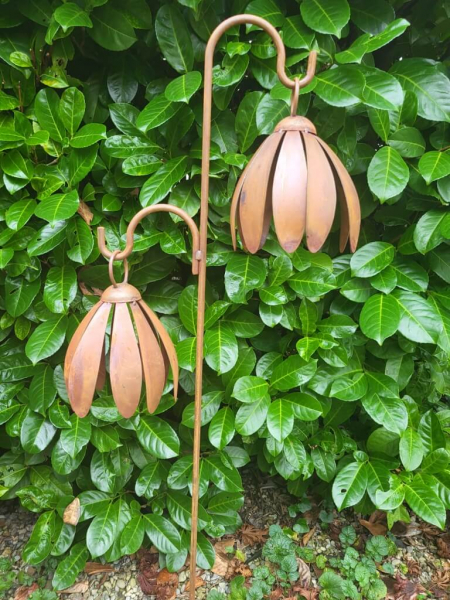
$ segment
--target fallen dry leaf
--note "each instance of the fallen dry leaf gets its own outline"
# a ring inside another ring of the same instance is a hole
[[[266,541],[268,534],[268,529],[258,529],[248,524],[244,524],[241,529],[241,537],[242,541],[245,546],[251,546],[264,543]]]
[[[89,207],[84,201],[80,201],[77,211],[83,219],[89,226],[94,216],[93,214]]]
[[[309,532],[305,533],[302,538],[302,542],[304,546],[306,546],[314,534],[315,532],[316,527],[315,526],[311,528]]]
[[[447,589],[450,585],[450,563],[444,562],[444,567],[433,574],[432,578],[432,582],[440,588]]]
[[[231,547],[234,551],[241,550],[242,544],[237,540],[233,538],[229,538],[218,542],[214,545],[215,555],[215,561],[211,571],[216,574],[228,580],[234,576],[240,574],[247,578],[251,576],[251,572],[245,563],[235,557],[235,555],[227,552],[227,548]]]
[[[31,594],[39,589],[38,583],[34,583],[30,586],[22,586],[17,589],[15,593],[14,600],[27,600]]]
[[[103,564],[95,562],[87,562],[85,567],[84,572],[90,575],[94,575],[94,574],[114,572],[114,570],[115,570],[113,566],[107,564]]]
[[[283,597],[284,594],[282,588],[278,588],[280,587],[277,588],[271,592],[270,596],[270,600],[278,600]]]
[[[156,580],[157,585],[163,586],[166,585],[174,586],[178,586],[178,582],[179,578],[177,573],[171,573],[166,569],[162,569],[158,574]]]
[[[393,526],[390,532],[397,537],[414,537],[421,534],[421,530],[417,523],[411,523],[407,524],[401,521],[397,521]]]
[[[446,534],[436,540],[437,547],[438,549],[438,555],[442,558],[446,559],[450,558],[450,535]]]
[[[244,563],[242,562],[237,562],[239,563],[234,566],[234,571],[235,575],[241,575],[247,578],[252,576],[252,572],[250,568]]]
[[[220,553],[216,552],[214,565],[211,570],[214,574],[218,575],[225,578],[228,572],[230,565],[231,561],[223,557]]]
[[[76,526],[79,521],[81,513],[81,506],[79,498],[75,498],[65,509],[63,515],[63,523],[71,525]]]
[[[416,600],[419,595],[425,592],[425,588],[421,584],[417,582],[402,578],[398,572],[395,579],[394,588],[394,594],[390,597],[394,600]]]
[[[171,600],[175,598],[178,585],[178,575],[169,573],[166,568],[158,572],[158,555],[150,549],[142,549],[138,551],[139,565],[139,572],[137,579],[143,593],[154,596],[159,600]]]
[[[227,552],[227,548],[232,548],[235,550],[240,549],[238,541],[234,538],[226,538],[219,541],[214,544],[214,548],[216,553],[221,553],[226,556],[233,557],[233,555]]]
[[[298,586],[294,586],[293,589],[296,593],[295,599],[300,598],[298,597],[303,597],[307,600],[316,600],[319,596],[319,591],[316,589],[308,589],[302,588]]]
[[[387,531],[387,526],[381,523],[372,523],[369,521],[363,519],[359,519],[359,523],[364,527],[373,535],[385,535]]]
[[[427,523],[421,523],[421,524],[417,526],[421,529],[420,530],[426,537],[433,538],[437,536],[441,535],[442,531],[437,527]]]
[[[297,557],[296,560],[297,560],[299,576],[298,584],[303,588],[309,588],[311,584],[311,574],[310,567],[301,559]]]
[[[196,589],[203,586],[205,583],[203,579],[199,576],[196,576],[195,585],[195,589]],[[191,580],[187,581],[185,589],[187,592],[190,591],[190,581]]]
[[[65,594],[73,594],[77,593],[79,594],[83,594],[87,592],[89,588],[89,585],[87,581],[83,581],[83,582],[76,583],[68,588],[64,589],[66,590],[62,590],[58,593]]]
[[[83,281],[79,281],[78,283],[80,290],[81,291],[83,295],[90,296],[96,296],[101,297],[103,293],[103,291],[96,288],[93,288],[89,289]]]
[[[414,577],[418,577],[421,573],[422,570],[419,563],[415,560],[411,558],[406,559],[406,564],[408,568],[408,574]]]

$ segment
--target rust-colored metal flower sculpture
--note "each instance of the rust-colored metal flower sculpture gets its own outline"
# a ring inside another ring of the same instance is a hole
[[[105,336],[110,317],[112,317],[109,357],[109,366],[112,394],[120,414],[125,418],[131,417],[136,410],[140,400],[143,378],[145,382],[148,411],[153,414],[158,405],[166,383],[169,364],[172,370],[175,399],[177,397],[178,379],[178,363],[175,348],[164,327],[152,310],[143,302],[140,292],[133,286],[127,283],[127,271],[124,282],[117,284],[112,276],[112,266],[115,252],[110,261],[110,278],[114,283],[104,291],[100,300],[84,318],[72,338],[65,358],[64,375],[70,402],[75,413],[81,418],[89,412],[95,391],[103,388],[106,376],[105,359]]]
[[[285,251],[292,252],[299,246],[305,233],[307,247],[312,253],[320,250],[329,234],[333,224],[338,199],[340,204],[341,218],[340,251],[344,250],[349,239],[352,253],[356,249],[360,226],[360,207],[357,191],[349,175],[341,161],[329,146],[317,136],[315,127],[308,119],[295,115],[296,105],[294,110],[275,127],[275,131],[263,143],[246,166],[239,180],[232,200],[230,222],[234,248],[236,248],[236,219],[243,247],[249,252],[254,254],[263,246],[267,237],[272,217],[277,238]]]

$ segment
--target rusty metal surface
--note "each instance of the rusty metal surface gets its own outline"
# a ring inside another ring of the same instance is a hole
[[[357,191],[343,164],[330,147],[317,136],[315,127],[306,117],[291,115],[278,123],[273,134],[266,138],[247,165],[238,182],[232,199],[230,217],[231,236],[234,249],[237,245],[235,228],[237,220],[240,237],[244,250],[254,254],[262,247],[267,236],[272,216],[276,235],[280,244],[286,252],[294,252],[300,244],[306,229],[306,245],[311,252],[320,251],[331,230],[335,216],[337,200],[339,200],[341,216],[340,251],[344,250],[349,238],[351,252],[356,250],[359,235],[361,215]]]
[[[321,249],[331,230],[336,210],[336,189],[333,172],[326,156],[316,137],[312,134],[306,133],[302,135],[305,146],[308,170],[307,187],[306,237],[308,250],[315,253]]]
[[[131,308],[138,336],[140,356],[142,363],[142,368],[145,382],[147,407],[151,415],[156,409],[162,396],[166,381],[166,370],[163,357],[160,346],[151,326],[138,303],[132,303]]]
[[[173,392],[175,399],[177,399],[178,393],[179,369],[177,356],[175,348],[171,339],[164,327],[155,314],[143,301],[139,301],[139,305],[145,314],[159,338],[161,342],[161,348],[164,356],[165,352],[172,370],[173,384]]]
[[[110,359],[110,379],[113,398],[120,413],[124,418],[130,418],[135,412],[139,404],[142,385],[142,367],[141,358],[133,325],[127,303],[117,303],[114,308],[114,312],[111,336]]]
[[[108,303],[100,302],[97,310],[83,333],[72,358],[67,366],[67,391],[72,408],[79,417],[83,417],[87,415],[91,406],[98,378],[106,329],[110,312],[113,305]]]
[[[272,195],[273,216],[276,234],[280,244],[286,252],[294,252],[302,241],[306,222],[306,206],[307,170],[305,153],[299,131],[286,131],[278,157],[275,170]]]
[[[239,228],[241,237],[246,248],[251,253],[256,253],[263,245],[267,236],[272,211],[271,206],[271,191],[270,186],[272,171],[276,154],[283,137],[282,133],[275,133],[268,137],[258,151],[257,156],[250,166],[242,186],[239,198]]]
[[[185,220],[192,234],[192,272],[198,275],[198,291],[192,493],[192,520],[190,556],[191,581],[195,581],[196,569],[202,389],[209,187],[212,96],[212,78],[214,51],[218,41],[229,28],[243,24],[251,24],[264,30],[273,40],[277,53],[277,74],[282,84],[294,91],[291,103],[291,116],[279,123],[275,132],[265,141],[249,163],[240,178],[232,201],[230,218],[233,246],[236,247],[235,224],[238,219],[243,246],[251,252],[256,252],[265,241],[273,212],[276,232],[283,247],[290,252],[300,244],[305,228],[310,250],[317,251],[326,239],[333,221],[336,205],[336,190],[344,201],[342,242],[349,234],[351,247],[356,247],[360,216],[358,199],[349,177],[339,160],[315,135],[314,125],[307,118],[296,116],[299,89],[310,83],[314,76],[317,56],[315,50],[310,53],[305,78],[291,80],[285,70],[285,49],[278,31],[262,17],[246,14],[228,18],[214,30],[206,46],[204,78],[200,227],[181,209],[167,204],[150,206],[138,212],[127,227],[125,250],[111,252],[106,245],[104,228],[98,228],[99,249],[104,256],[110,259],[110,270],[113,286],[105,291],[103,300],[108,300],[85,318],[69,347],[65,371],[72,404],[81,417],[89,410],[96,382],[102,380],[101,367],[103,344],[109,312],[113,305],[115,312],[111,348],[110,370],[114,369],[115,392],[124,411],[131,416],[144,376],[149,412],[155,409],[162,393],[167,375],[167,363],[171,366],[175,398],[178,390],[178,362],[174,345],[159,319],[140,297],[138,290],[127,284],[116,284],[113,278],[112,267],[114,260],[124,260],[132,253],[135,228],[145,216],[159,211],[172,212]],[[135,383],[125,371],[131,361],[138,366],[131,370]],[[131,308],[138,338],[134,332],[128,304]],[[190,599],[195,600],[195,587],[191,586]],[[287,145],[278,151],[284,137]],[[130,390],[131,398],[126,399],[125,389]]]
[[[196,355],[193,463],[192,492],[192,519],[190,557],[190,579],[195,582],[196,570],[199,479],[202,389],[204,322],[206,278],[206,261],[208,218],[210,152],[211,130],[212,92],[212,79],[214,52],[217,44],[222,36],[229,28],[243,24],[251,24],[264,30],[272,39],[275,45],[277,53],[277,73],[281,83],[290,89],[295,89],[297,84],[289,78],[285,70],[285,63],[286,55],[284,45],[278,32],[269,22],[262,18],[251,14],[244,14],[231,17],[223,22],[213,31],[206,46],[204,72],[204,87],[202,139],[201,199],[200,222],[200,247],[202,259],[199,264]],[[309,56],[306,76],[298,84],[299,88],[308,85],[314,77],[316,65],[317,54],[314,50]],[[190,593],[190,599],[195,600],[195,586],[191,586]],[[230,217],[235,221],[236,209]]]
[[[347,210],[348,225],[351,251],[354,253],[357,247],[360,230],[361,216],[361,212],[358,194],[355,186],[351,178],[343,164],[331,148],[321,139],[317,138],[327,155],[333,165],[341,184]],[[343,239],[341,237],[341,253],[345,248],[346,242],[342,248]]]
[[[184,220],[188,226],[190,230],[192,238],[192,272],[197,276],[200,257],[199,253],[200,247],[200,238],[197,226],[191,217],[182,208],[167,204],[157,204],[145,208],[139,211],[132,219],[127,227],[126,238],[126,248],[122,251],[110,251],[106,245],[105,232],[104,227],[99,227],[97,231],[99,249],[104,257],[109,259],[113,258],[118,261],[128,258],[133,251],[135,230],[139,223],[148,215],[159,212],[169,212],[175,214]]]
[[[92,319],[101,306],[101,303],[97,303],[85,316],[76,330],[72,337],[67,349],[65,358],[64,367],[64,378],[67,387],[68,381],[68,377],[71,364],[73,357],[81,339],[89,324]]]

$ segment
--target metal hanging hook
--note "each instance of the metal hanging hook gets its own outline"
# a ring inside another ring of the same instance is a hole
[[[130,256],[133,250],[135,229],[142,220],[144,218],[150,214],[161,212],[169,212],[175,214],[184,220],[190,230],[192,237],[192,273],[198,276],[199,263],[202,259],[202,253],[200,249],[200,235],[197,226],[193,220],[183,209],[167,204],[157,204],[145,208],[139,211],[130,222],[127,228],[126,235],[126,245],[124,250],[119,250],[111,251],[107,248],[104,227],[99,227],[97,231],[98,239],[98,246],[101,253],[105,258],[114,260],[124,260]],[[112,271],[112,262],[110,261],[110,279]]]
[[[116,281],[114,276],[113,269],[113,265],[114,261],[118,260],[117,256],[120,252],[120,250],[115,250],[111,255],[109,259],[108,270],[110,280],[112,284],[115,288],[119,285]],[[128,262],[126,258],[123,259],[124,265],[124,277],[122,283],[128,283],[128,272],[129,274]]]
[[[231,17],[222,22],[212,33],[207,43],[205,55],[205,76],[206,74],[206,69],[212,68],[212,59],[215,47],[223,34],[230,28],[237,25],[247,24],[256,26],[264,30],[272,39],[275,45],[277,54],[277,74],[281,83],[290,89],[294,89],[296,84],[286,73],[286,53],[284,44],[281,37],[276,28],[263,18],[255,15],[247,14],[239,14]],[[317,51],[313,50],[309,53],[306,75],[300,80],[299,87],[303,88],[311,82],[315,74],[317,58]]]
[[[293,88],[291,96],[291,101],[290,116],[296,116],[297,114],[298,105],[299,99],[300,81],[298,77],[297,76],[294,80],[295,87]]]

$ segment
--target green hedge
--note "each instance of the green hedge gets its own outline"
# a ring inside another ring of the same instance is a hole
[[[138,416],[126,421],[119,417],[108,388],[95,399],[90,416],[81,420],[71,413],[62,376],[63,355],[74,330],[108,284],[107,265],[95,246],[96,226],[104,225],[109,248],[123,247],[127,223],[141,207],[166,200],[198,217],[203,54],[209,33],[225,17],[245,11],[265,17],[283,33],[291,76],[302,75],[310,49],[319,49],[317,77],[300,96],[299,111],[315,123],[319,135],[335,148],[358,186],[364,218],[359,248],[355,255],[338,254],[338,224],[322,253],[312,255],[302,247],[290,256],[281,251],[273,232],[257,257],[232,251],[228,216],[232,190],[246,161],[278,121],[289,113],[290,92],[277,83],[274,49],[267,35],[253,28],[229,31],[215,56],[206,332],[198,564],[210,568],[215,556],[209,539],[239,528],[243,493],[239,469],[253,460],[262,472],[283,477],[291,494],[314,493],[333,498],[338,510],[351,506],[365,514],[377,507],[388,511],[389,523],[408,518],[407,507],[429,522],[443,528],[450,501],[449,439],[450,267],[450,152],[450,84],[446,56],[450,23],[448,2],[364,0],[243,1],[180,0],[176,2],[100,0],[2,0],[0,14],[0,148],[1,164],[0,205],[0,383],[0,493],[3,499],[19,498],[24,507],[41,514],[23,556],[28,563],[38,564],[50,555],[64,557],[53,584],[59,589],[71,584],[89,556],[112,561],[151,541],[170,570],[180,569],[188,554],[196,318],[196,280],[190,273],[190,237],[183,222],[167,214],[148,217],[137,232],[130,279],[160,317],[175,342],[181,366],[181,394],[175,405],[169,384],[156,416],[149,416],[143,400]],[[81,501],[81,520],[76,527],[62,522],[63,509],[76,497]]]

